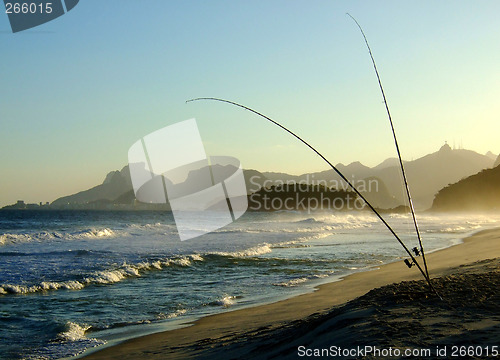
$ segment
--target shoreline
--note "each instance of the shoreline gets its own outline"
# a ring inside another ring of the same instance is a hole
[[[409,270],[402,261],[382,265],[374,269],[347,275],[339,281],[330,282],[318,285],[315,291],[267,304],[243,308],[203,317],[191,323],[186,327],[152,334],[130,339],[117,344],[90,349],[77,357],[88,359],[157,359],[164,358],[168,355],[168,359],[188,358],[193,356],[193,347],[200,342],[217,339],[221,341],[242,336],[247,333],[264,329],[270,331],[291,322],[304,319],[314,314],[323,314],[335,307],[342,305],[365,294],[374,289],[402,281],[421,280],[422,276],[415,266]],[[449,275],[452,270],[462,265],[493,258],[500,257],[500,228],[480,231],[464,239],[462,243],[426,254],[431,278]]]

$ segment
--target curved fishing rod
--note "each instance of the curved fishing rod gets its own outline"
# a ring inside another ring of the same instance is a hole
[[[424,250],[419,228],[416,217],[413,203],[407,179],[405,170],[400,151],[391,115],[384,90],[381,81],[375,61],[369,44],[364,32],[362,28],[355,18],[348,13],[346,13],[357,25],[363,37],[369,53],[376,75],[378,82],[380,90],[382,94],[386,110],[390,124],[393,136],[401,170],[408,200],[417,236],[424,265],[425,271],[428,278],[429,276],[428,269]]]
[[[347,178],[325,157],[311,145],[299,136],[281,124],[261,113],[246,106],[227,100],[210,97],[205,97],[201,98],[198,98],[187,100],[186,103],[190,102],[206,100],[227,103],[242,108],[255,114],[269,121],[287,132],[299,140],[307,146],[329,165],[347,184],[365,203],[382,222],[408,254],[413,262],[417,267],[430,287],[437,296],[442,299],[431,283],[430,279],[411,252],[392,228],[381,215],[368,201],[353,184],[351,184]]]

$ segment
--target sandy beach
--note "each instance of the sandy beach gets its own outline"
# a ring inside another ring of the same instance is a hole
[[[387,358],[389,353],[343,353],[338,349],[351,350],[358,347],[378,347],[379,351],[391,349],[429,350],[430,354],[392,356],[392,358],[442,358],[451,357],[452,352],[464,350],[453,345],[476,347],[466,356],[480,358],[499,350],[500,330],[499,298],[500,272],[500,228],[480,232],[466,239],[462,244],[428,254],[427,260],[434,285],[443,297],[444,301],[431,294],[416,267],[409,269],[401,261],[385,265],[375,270],[349,275],[341,281],[320,285],[317,291],[267,305],[232,311],[202,318],[189,327],[140,337],[88,354],[85,359],[264,359],[290,359],[315,355],[314,350],[325,350],[321,355],[342,358]],[[336,355],[325,351],[337,351]]]

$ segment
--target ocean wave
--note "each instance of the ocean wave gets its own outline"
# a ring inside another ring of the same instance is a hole
[[[204,261],[203,257],[197,254],[172,258],[159,259],[150,261],[145,261],[135,264],[124,264],[118,268],[106,270],[97,271],[79,280],[59,281],[44,281],[38,284],[32,285],[0,284],[0,295],[16,294],[20,295],[24,295],[32,293],[57,290],[80,290],[91,285],[103,285],[116,283],[132,277],[139,277],[144,273],[156,270],[161,270],[168,267],[187,267],[191,266],[193,262],[199,262]]]
[[[292,223],[307,224],[311,224],[324,223],[323,221],[315,219],[316,218],[306,218],[308,219],[297,220],[299,221],[295,221]]]
[[[111,238],[115,237],[119,234],[113,230],[106,228],[99,229],[91,228],[92,229],[87,229],[72,233],[65,237],[65,238],[72,239],[90,239]]]
[[[321,278],[324,278],[329,276],[329,274],[318,274],[312,276],[296,278],[292,279],[291,280],[279,283],[275,283],[271,284],[274,286],[285,287],[296,287],[308,281]]]
[[[380,223],[376,217],[372,215],[352,214],[335,214],[319,218],[323,222],[332,226],[350,228],[352,225],[355,228],[366,227],[370,227],[374,224]]]
[[[309,278],[307,277],[300,277],[302,278],[297,278],[289,280],[289,281],[279,283],[275,283],[271,284],[274,286],[287,287],[294,287],[299,285],[309,280]]]
[[[28,233],[5,233],[0,235],[0,245],[16,244],[20,243],[41,242],[55,240],[68,240],[91,239],[106,239],[115,237],[119,235],[126,235],[126,233],[120,233],[108,228],[90,228],[86,229],[67,233],[56,231],[43,231]]]
[[[166,314],[164,313],[159,313],[156,317],[157,320],[161,320],[172,319],[185,314],[188,311],[185,309],[179,309],[171,313]]]
[[[61,256],[71,255],[76,256],[87,256],[105,253],[110,251],[100,250],[102,251],[85,250],[81,249],[77,250],[73,250],[69,249],[71,250],[56,251],[42,252],[30,253],[11,251],[4,252],[0,252],[0,256],[23,257],[34,257]]]
[[[23,243],[30,242],[39,242],[47,240],[58,239],[63,237],[62,233],[56,232],[40,231],[42,232],[30,233],[32,234],[26,233],[18,233],[20,234],[12,233],[5,233],[0,236],[0,244],[2,245]]]
[[[244,250],[229,252],[210,252],[205,255],[217,255],[225,257],[233,257],[237,258],[250,257],[254,257],[272,252],[272,245],[266,243]]]
[[[149,224],[131,224],[127,225],[127,229],[130,230],[134,231],[135,230],[139,230],[143,231],[145,230],[149,231],[153,231],[162,233],[166,231],[177,231],[176,225],[172,224],[166,224],[158,222],[157,223]]]
[[[28,354],[23,356],[22,360],[42,360],[68,358],[76,356],[82,353],[89,348],[105,344],[107,341],[87,337],[86,333],[91,327],[88,325],[82,325],[69,321],[67,321],[62,327],[61,331],[56,336],[56,337],[47,344],[39,349],[33,350]]]
[[[283,223],[279,223],[279,226],[269,228],[261,227],[239,228],[224,228],[213,232],[219,234],[298,234],[311,233],[315,234],[320,232],[344,230],[364,228],[368,228],[373,225],[369,223],[359,222],[351,222],[329,223],[311,218],[309,219],[300,220],[293,222]]]
[[[224,296],[207,304],[207,305],[212,306],[216,306],[229,307],[234,304],[236,299],[241,297],[225,295]]]
[[[440,232],[443,233],[457,233],[464,232],[468,230],[466,227],[460,226],[456,226],[458,227],[449,227],[441,230]]]
[[[274,249],[283,249],[302,248],[307,248],[312,247],[312,246],[308,244],[304,244],[297,241],[296,243],[282,245],[280,244],[273,244],[272,247]],[[310,239],[308,238],[301,238],[304,239]]]
[[[32,293],[46,291],[63,289],[70,290],[79,290],[84,288],[85,284],[75,280],[70,281],[56,282],[48,282],[44,281],[37,285],[32,285],[30,286],[26,285],[4,284],[0,285],[0,294],[4,295],[11,294],[18,294],[22,295]]]
[[[80,340],[86,338],[85,332],[92,327],[88,325],[80,325],[74,322],[68,321],[65,325],[65,329],[57,335],[56,340],[63,341],[75,341]]]
[[[481,228],[481,226],[479,225],[475,225],[463,226],[459,225],[457,226],[453,226],[442,229],[430,229],[425,232],[430,233],[436,233],[451,234],[455,234],[466,233]]]
[[[328,233],[322,232],[323,233],[318,233],[313,235],[301,237],[296,241],[301,242],[306,242],[312,240],[316,240],[328,237],[332,235],[332,233]]]
[[[241,228],[222,228],[215,231],[214,232],[214,233],[221,234],[238,234],[242,233],[249,234],[256,234],[264,232],[275,232],[271,229],[261,229]]]
[[[392,214],[388,214],[388,217],[392,219],[410,219],[410,213],[390,213]]]

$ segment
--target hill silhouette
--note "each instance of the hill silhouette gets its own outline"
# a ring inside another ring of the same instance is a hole
[[[479,154],[473,151],[462,149],[452,150],[450,146],[446,144],[436,152],[415,160],[406,162],[405,167],[410,188],[414,204],[417,209],[424,210],[431,207],[435,194],[444,187],[461,179],[474,174],[484,169],[491,168],[493,164],[493,160],[485,155]],[[375,175],[380,178],[392,192],[391,193],[396,199],[404,199],[404,190],[402,187],[398,167],[390,167],[380,171]]]
[[[492,169],[483,170],[477,174],[473,175],[454,184],[448,186],[439,191],[436,196],[433,203],[432,210],[439,211],[488,211],[500,209],[500,165]]]
[[[54,201],[50,204],[52,208],[90,208],[94,209],[103,208],[112,208],[118,205],[122,207],[147,208],[148,206],[153,208],[170,209],[169,205],[163,206],[152,206],[151,204],[137,203],[132,185],[129,168],[128,164],[120,171],[112,171],[107,174],[103,183],[84,191],[59,198]],[[258,171],[254,170],[244,170],[244,177],[247,184],[247,189],[251,189],[250,184],[258,191],[268,179]],[[185,181],[175,186],[177,191],[181,191],[192,188],[203,169],[199,169],[190,171]],[[233,173],[237,169],[233,166],[229,165],[223,166],[219,165],[215,165],[218,174],[226,177]]]
[[[500,155],[499,155],[496,160],[493,166],[494,167],[496,167],[500,165]]]
[[[106,200],[111,202],[125,193],[133,189],[132,188],[129,169],[127,164],[121,171],[113,171],[107,174],[103,183],[92,188],[75,194],[59,198],[51,203],[51,207],[65,207],[73,205],[78,205],[91,203]]]

